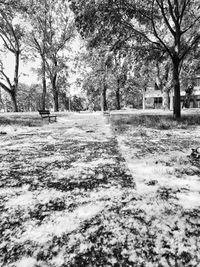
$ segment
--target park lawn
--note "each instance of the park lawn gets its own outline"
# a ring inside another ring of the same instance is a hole
[[[151,265],[146,264],[144,266],[200,266],[200,159],[200,154],[198,158],[191,156],[192,148],[200,147],[200,118],[199,113],[195,114],[193,109],[192,116],[189,111],[183,112],[183,116],[181,120],[177,122],[171,116],[161,112],[162,115],[156,115],[155,112],[151,113],[120,115],[113,115],[112,127],[121,150],[123,157],[124,157],[136,183],[137,200],[137,204],[140,209],[140,213],[145,215],[139,224],[145,228],[143,235],[146,236],[150,235],[153,239],[152,258],[156,249],[157,253],[161,256],[159,265],[155,262]],[[133,202],[128,208],[129,211],[136,206]]]
[[[43,123],[36,117],[21,114],[13,123],[6,124],[4,115],[4,125],[0,126],[0,155],[1,159],[0,166],[0,266],[15,267],[26,267],[103,266],[198,266],[199,262],[199,161],[189,157],[191,148],[198,146],[200,141],[199,126],[192,123],[185,122],[178,125],[174,122],[159,119],[159,117],[140,116],[139,114],[129,116],[113,115],[110,127],[100,114],[76,115],[66,115],[58,116],[58,122],[53,124]]]

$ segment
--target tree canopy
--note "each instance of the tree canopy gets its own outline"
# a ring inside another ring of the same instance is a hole
[[[111,44],[111,49],[118,49],[126,42],[131,41],[135,48],[145,48],[157,50],[168,55],[171,59],[173,71],[173,82],[175,99],[174,108],[174,114],[178,119],[181,115],[180,104],[180,73],[183,62],[192,50],[198,49],[200,38],[200,17],[199,13],[200,5],[198,0],[152,0],[138,1],[126,0],[122,1],[118,0],[99,0],[95,1],[91,0],[83,1],[71,0],[71,4],[76,16],[76,25],[83,37],[87,37],[91,45],[97,46],[102,43]]]

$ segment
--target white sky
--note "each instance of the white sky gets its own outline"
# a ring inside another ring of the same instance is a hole
[[[34,83],[38,83],[40,81],[38,81],[36,73],[34,73],[31,69],[31,68],[36,67],[38,63],[34,62],[31,62],[31,61],[27,64],[20,61],[20,65],[19,72],[20,75],[19,80],[20,83],[25,83],[29,85]],[[14,76],[14,72],[15,60],[14,56],[10,53],[8,53],[2,58],[4,69],[4,70],[6,74],[10,79],[12,81]]]

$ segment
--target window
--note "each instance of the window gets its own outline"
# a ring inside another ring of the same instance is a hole
[[[161,104],[162,102],[162,97],[157,97],[154,99],[154,103],[157,104]]]
[[[200,87],[200,78],[195,78],[194,82],[194,86]]]

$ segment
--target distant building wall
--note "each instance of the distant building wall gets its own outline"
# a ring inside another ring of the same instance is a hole
[[[157,90],[157,87],[152,84],[146,89],[144,96],[145,98],[145,108],[162,108],[162,92],[159,90]],[[200,108],[200,77],[196,77],[198,78],[193,79],[194,83],[194,88],[193,93],[190,100],[190,108]],[[185,99],[185,94],[186,94],[184,89],[182,89],[180,93],[181,95],[181,107],[182,107],[184,99]]]

